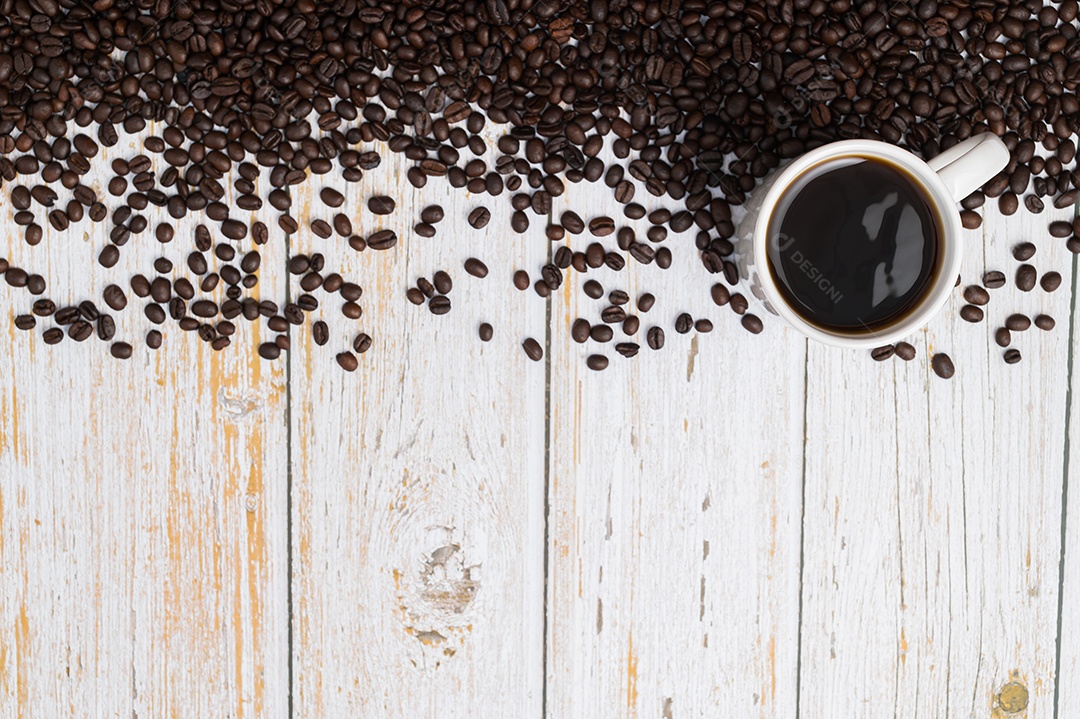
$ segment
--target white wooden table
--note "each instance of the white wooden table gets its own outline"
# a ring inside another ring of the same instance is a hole
[[[659,301],[642,322],[668,328],[666,348],[625,360],[606,347],[613,366],[599,374],[584,368],[589,348],[569,340],[569,324],[579,315],[595,320],[602,305],[585,298],[575,275],[548,301],[511,287],[512,270],[538,271],[550,251],[539,222],[523,237],[509,231],[509,198],[475,197],[435,180],[420,193],[404,181],[404,165],[388,160],[348,192],[354,222],[364,234],[392,226],[404,239],[392,251],[353,253],[341,239],[322,241],[305,229],[308,219],[331,216],[316,198],[324,176],[293,193],[303,231],[265,246],[259,292],[281,303],[286,295],[288,253],[322,251],[331,267],[364,284],[364,318],[347,322],[330,299],[317,313],[332,326],[331,344],[316,348],[307,327],[292,329],[289,358],[268,364],[254,353],[269,330],[242,323],[233,347],[222,354],[167,324],[164,348],[153,354],[140,341],[148,326],[138,309],[121,314],[117,334],[137,347],[133,359],[119,363],[98,340],[52,347],[12,327],[12,314],[29,310],[30,295],[0,284],[0,717],[925,717],[1080,716],[1080,492],[1071,455],[1079,407],[1072,391],[1077,263],[1044,228],[1069,210],[1001,218],[988,207],[983,230],[969,232],[963,278],[974,282],[987,268],[1015,272],[1010,246],[1028,238],[1040,246],[1034,265],[1066,275],[1058,293],[995,290],[983,325],[959,321],[960,295],[914,342],[918,360],[872,363],[867,355],[809,344],[773,319],[758,338],[742,331],[733,312],[712,306],[690,233],[669,238],[676,264],[590,272],[609,289],[655,293]],[[31,249],[17,235],[5,189],[0,256],[44,274],[55,300],[84,299],[168,256],[182,273],[194,220],[183,220],[176,241],[162,249],[149,232],[133,240],[110,272],[92,264],[108,233],[87,220]],[[1015,341],[1026,359],[1007,367],[990,335],[1008,314],[1041,310],[1058,318],[1053,333],[1030,329]],[[453,312],[440,318],[404,301],[407,285],[444,267],[454,276]],[[624,218],[606,187],[573,185],[553,210]],[[355,375],[343,373],[333,359],[361,329],[376,339]],[[434,239],[411,233],[421,207],[434,201],[448,209]],[[363,200],[380,191],[398,197],[398,212],[382,219],[367,214]],[[670,332],[677,312],[713,319],[712,334]],[[947,350],[959,368],[952,382],[933,376],[927,358]],[[490,226],[475,232],[463,219],[479,203],[493,210]],[[475,254],[492,268],[484,281],[465,275],[460,263]],[[543,362],[529,362],[519,344],[530,335],[546,348]],[[127,138],[96,160],[101,165],[136,146]],[[481,320],[495,325],[492,343],[475,339]],[[637,198],[650,209],[659,204],[640,188]]]

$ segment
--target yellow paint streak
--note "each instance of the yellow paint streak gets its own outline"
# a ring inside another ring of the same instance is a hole
[[[29,708],[29,671],[30,665],[29,656],[30,634],[28,617],[26,613],[25,602],[21,602],[19,612],[15,626],[17,663],[16,672],[18,718],[22,719],[25,710]]]
[[[631,631],[628,638],[627,671],[627,707],[630,716],[637,716],[636,710],[638,697],[637,680],[638,658],[634,653],[633,648],[633,637]]]
[[[906,664],[906,656],[909,646],[903,627],[901,627],[899,648],[900,652],[900,659],[902,664]]]
[[[776,674],[776,640],[775,635],[770,635],[768,651],[770,666],[770,698],[775,706],[775,700],[777,683]]]

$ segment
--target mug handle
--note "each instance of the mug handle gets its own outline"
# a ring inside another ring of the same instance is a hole
[[[1004,142],[990,131],[970,138],[959,143],[928,161],[929,167],[937,173],[957,202],[961,201],[988,181],[1009,163],[1010,153]]]

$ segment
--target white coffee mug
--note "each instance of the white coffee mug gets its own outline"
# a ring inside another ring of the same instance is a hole
[[[957,203],[984,184],[1008,164],[1011,155],[1002,140],[992,133],[985,133],[961,142],[927,162],[905,150],[884,142],[858,139],[834,142],[808,152],[775,172],[756,188],[746,204],[747,212],[736,229],[736,245],[739,256],[740,274],[749,282],[752,293],[772,312],[809,338],[838,347],[873,347],[890,343],[909,335],[926,324],[948,299],[955,284],[961,262],[962,227]],[[777,288],[768,264],[769,225],[777,204],[786,189],[807,170],[828,161],[845,157],[877,159],[894,164],[905,170],[918,183],[941,220],[941,264],[935,278],[914,306],[896,323],[881,330],[858,333],[831,332],[802,318],[786,301]]]

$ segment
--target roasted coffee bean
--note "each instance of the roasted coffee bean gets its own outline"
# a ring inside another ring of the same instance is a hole
[[[637,343],[629,342],[620,342],[615,345],[615,350],[624,357],[631,358],[637,355],[640,348]]]
[[[392,230],[381,230],[374,233],[368,237],[366,242],[367,246],[374,250],[384,251],[389,249],[396,245],[398,239],[396,233]]]
[[[1022,360],[1022,356],[1019,350],[1015,349],[1007,349],[1003,354],[1003,358],[1006,364],[1016,364]]]
[[[541,271],[541,277],[551,290],[556,290],[561,286],[563,278],[562,272],[558,267],[553,264],[548,264],[543,267]]]
[[[1031,327],[1031,319],[1025,315],[1018,313],[1009,316],[1005,322],[1005,327],[1011,331],[1025,331]]]
[[[1054,329],[1056,322],[1053,317],[1045,314],[1039,314],[1034,319],[1034,325],[1040,329],[1047,331]]]
[[[82,342],[90,338],[94,333],[94,328],[89,322],[80,319],[75,321],[69,326],[67,334],[72,339],[78,342]]]
[[[943,379],[949,379],[953,377],[955,373],[955,368],[952,360],[946,353],[937,353],[932,357],[931,364],[932,368],[936,375]]]
[[[368,209],[374,214],[379,215],[388,215],[394,212],[396,208],[396,203],[393,198],[386,196],[376,196],[368,199]]]
[[[321,219],[311,221],[310,226],[313,234],[323,239],[328,239],[333,235],[333,231],[329,223]]]
[[[421,220],[425,223],[432,225],[439,223],[444,217],[444,209],[438,204],[425,207],[421,212]]]
[[[596,371],[601,371],[607,368],[609,363],[607,356],[596,354],[592,354],[586,360],[586,364],[589,369]]]
[[[579,318],[572,324],[571,331],[571,336],[574,341],[579,343],[583,343],[590,337],[592,329],[589,322],[583,318]]]
[[[636,305],[639,312],[646,313],[655,305],[655,297],[650,293],[646,292],[639,296]]]
[[[678,334],[687,334],[693,327],[693,317],[688,313],[685,312],[678,315],[675,322],[675,329]]]
[[[132,348],[130,344],[123,342],[115,342],[110,347],[110,353],[114,358],[124,360],[129,359],[132,355]]]
[[[999,210],[1003,216],[1011,216],[1018,210],[1019,204],[1019,200],[1016,193],[1010,191],[1003,194],[998,198],[998,202]]]
[[[480,260],[476,258],[468,258],[464,263],[464,269],[468,274],[478,278],[483,278],[487,276],[488,272],[487,266]]]
[[[322,203],[332,208],[337,208],[343,206],[345,198],[343,194],[332,188],[326,187],[321,190],[319,195]]]
[[[449,297],[442,295],[438,295],[430,299],[428,303],[428,308],[431,313],[435,315],[443,315],[448,313],[451,308],[451,302]]]
[[[1037,274],[1035,268],[1030,265],[1024,264],[1019,267],[1017,271],[1015,281],[1017,288],[1024,292],[1030,291],[1035,287]]]
[[[51,328],[44,331],[42,337],[46,345],[54,345],[60,343],[64,337],[64,332],[58,328]]]
[[[434,296],[436,292],[434,285],[424,277],[419,277],[417,280],[417,288],[422,292],[425,297],[430,298]]]
[[[602,309],[601,316],[602,321],[609,324],[621,323],[626,317],[626,313],[621,307],[614,305]]]
[[[449,274],[444,271],[440,270],[433,274],[434,286],[437,291],[442,294],[448,294],[452,289],[453,284]]]
[[[1036,248],[1034,244],[1030,242],[1023,242],[1013,247],[1012,253],[1015,259],[1022,262],[1027,261],[1036,254]]]
[[[606,216],[600,216],[590,220],[588,225],[590,233],[598,237],[606,236],[612,234],[615,230],[614,220]]]
[[[482,322],[479,326],[478,331],[478,335],[482,342],[489,342],[493,336],[493,328],[488,322]]]
[[[1009,329],[1005,327],[999,327],[994,333],[995,342],[1001,347],[1008,347],[1011,342],[1011,334]]]
[[[486,207],[481,206],[473,209],[468,216],[468,222],[473,228],[480,229],[486,226],[489,222],[491,217],[490,212]]]
[[[322,346],[326,345],[329,339],[329,330],[327,324],[320,320],[313,323],[312,328],[312,334],[315,345]]]
[[[336,355],[336,360],[339,366],[344,370],[348,372],[354,372],[358,367],[358,361],[354,354],[350,352],[343,352]]]
[[[264,342],[259,345],[258,353],[261,358],[268,360],[275,360],[279,358],[281,350],[277,344],[270,342]]]
[[[42,299],[34,302],[32,308],[32,313],[37,316],[45,317],[53,315],[56,311],[56,307],[54,302],[48,299]]]
[[[658,326],[651,326],[646,334],[648,346],[654,350],[658,350],[662,348],[664,344],[665,337],[663,329]]]
[[[1051,271],[1043,274],[1039,281],[1040,285],[1045,292],[1054,292],[1059,288],[1062,282],[1062,277],[1057,271]]]
[[[891,358],[895,353],[895,347],[892,345],[884,345],[871,350],[871,358],[875,361],[884,361]]]
[[[146,345],[151,349],[159,349],[162,343],[162,336],[160,332],[156,330],[150,330],[147,334],[145,338]]]
[[[984,316],[983,310],[978,306],[967,304],[960,309],[960,317],[967,322],[974,323],[981,322]]]
[[[974,285],[967,286],[963,293],[964,299],[972,305],[985,306],[989,301],[989,293],[981,287]]]
[[[982,217],[975,211],[964,210],[960,212],[962,225],[965,229],[974,230],[980,227],[982,223]]]
[[[37,322],[35,316],[28,314],[15,316],[14,324],[17,329],[25,331],[32,329],[36,326]]]
[[[532,338],[526,338],[522,344],[525,353],[528,358],[535,362],[542,359],[544,353],[542,348],[536,340]]]
[[[1069,222],[1059,220],[1050,223],[1048,229],[1051,236],[1057,238],[1063,238],[1068,237],[1073,234],[1073,225]]]
[[[513,283],[516,288],[523,291],[529,288],[530,281],[528,273],[523,270],[516,270],[513,276]]]
[[[990,271],[986,273],[982,277],[983,286],[989,289],[996,289],[1004,286],[1006,282],[1006,278],[1003,272],[997,271]]]
[[[359,333],[354,339],[352,346],[354,351],[359,354],[363,354],[369,350],[372,344],[372,339],[367,333]]]
[[[614,336],[614,331],[610,326],[603,324],[593,325],[590,330],[589,335],[590,338],[597,342],[604,343],[610,341]]]
[[[745,329],[753,334],[759,334],[763,329],[763,323],[756,315],[747,313],[742,316],[741,323],[744,329]]]
[[[902,341],[895,344],[895,355],[903,361],[910,361],[914,359],[916,355],[916,350],[911,344]]]

